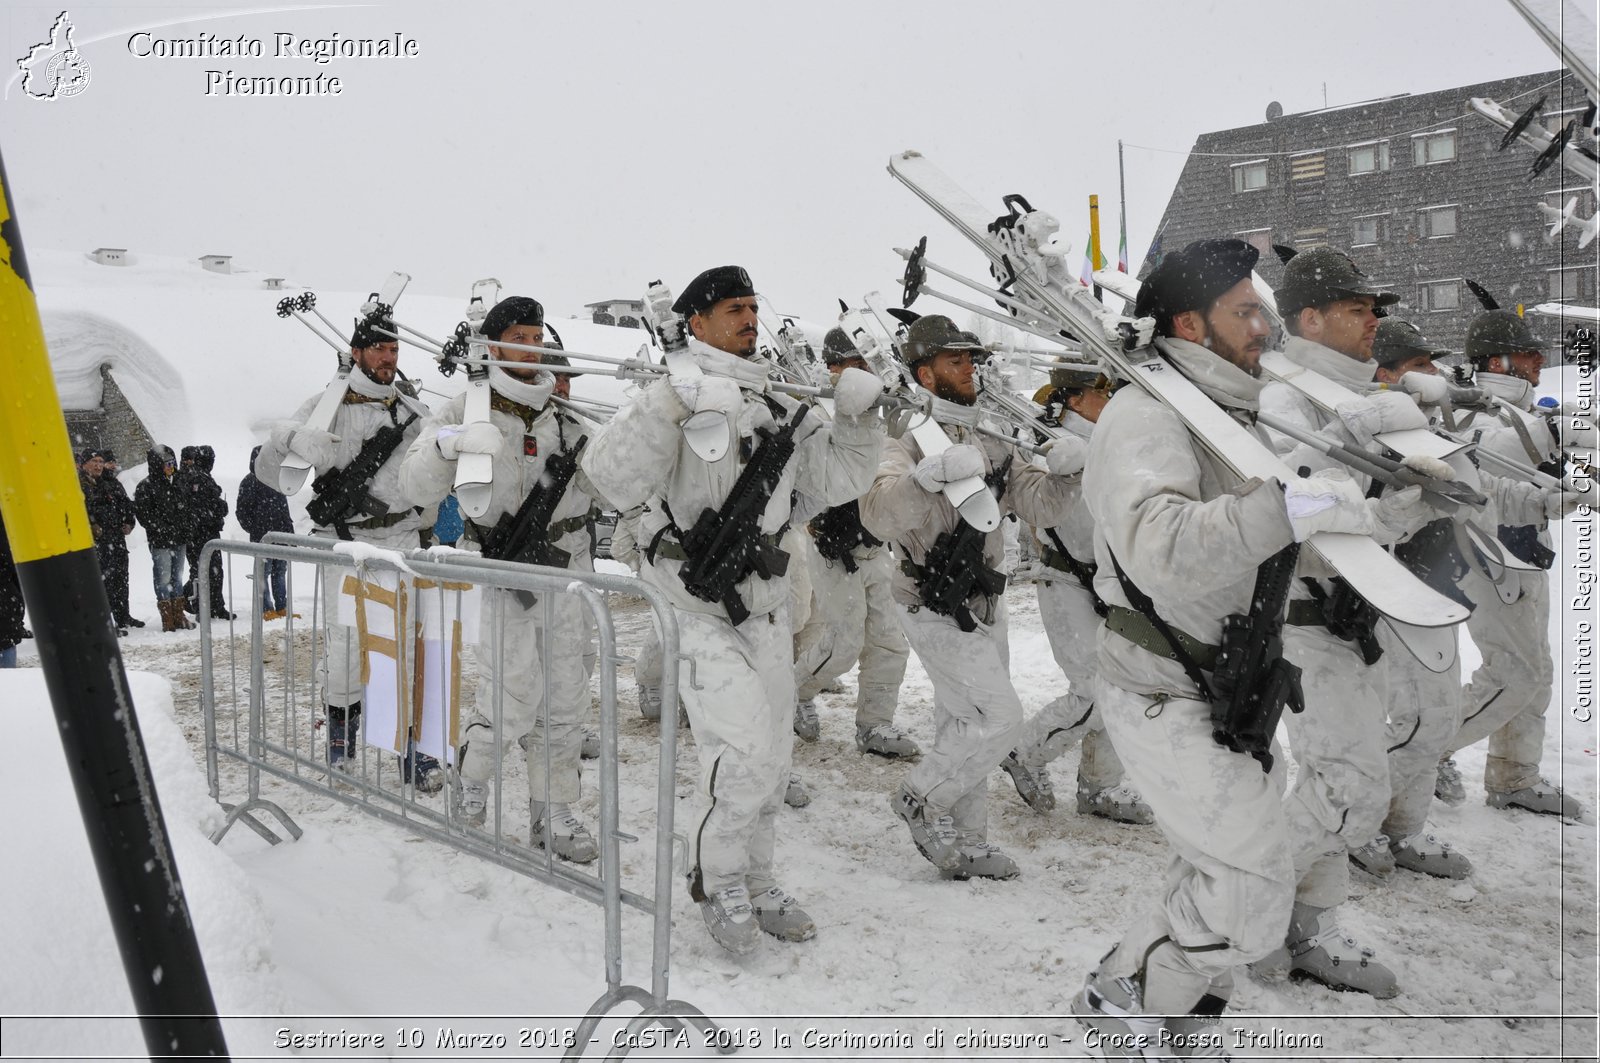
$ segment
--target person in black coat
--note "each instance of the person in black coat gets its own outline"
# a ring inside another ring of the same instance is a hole
[[[155,592],[162,617],[164,631],[173,631],[194,626],[184,615],[183,589],[185,565],[185,547],[188,541],[190,520],[184,494],[175,482],[176,462],[171,448],[157,444],[146,453],[149,475],[136,489],[134,499],[138,521],[145,527],[152,558]]]
[[[253,542],[260,542],[268,532],[294,532],[294,526],[287,497],[259,480],[254,473],[255,461],[262,448],[258,444],[251,453],[250,471],[240,483],[237,495],[235,514],[237,521]],[[269,559],[264,562],[265,583],[260,589],[261,608],[265,619],[272,620],[283,617],[290,607],[286,595],[287,560]]]
[[[16,647],[24,638],[31,637],[24,626],[24,604],[13,557],[3,521],[0,519],[0,668],[15,668]]]
[[[211,474],[214,463],[214,450],[209,445],[183,447],[181,466],[174,479],[184,494],[190,521],[185,547],[193,591],[186,595],[188,612],[197,613],[201,579],[199,559],[205,543],[222,537],[225,518],[230,511],[222,490]],[[211,556],[207,578],[211,615],[215,619],[233,619],[233,614],[227,611],[222,592],[224,576],[221,554]]]
[[[92,497],[86,492],[86,503],[95,532],[98,557],[113,617],[120,629],[145,626],[143,621],[131,616],[129,605],[129,555],[126,540],[136,525],[135,506],[118,478],[119,469],[115,454],[109,450],[95,451],[103,464]]]

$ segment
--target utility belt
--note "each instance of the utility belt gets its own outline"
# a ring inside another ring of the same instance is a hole
[[[550,543],[554,543],[565,535],[587,527],[590,513],[586,511],[551,523],[548,529],[547,536]],[[477,543],[481,546],[488,532],[470,519],[464,519],[463,539]]]
[[[1144,613],[1122,606],[1108,603],[1105,625],[1107,629],[1144,650],[1164,659],[1178,661],[1178,657],[1168,641]],[[1167,626],[1187,654],[1203,670],[1210,671],[1214,669],[1220,648],[1197,639],[1178,628]]]
[[[352,529],[377,530],[393,527],[421,513],[422,507],[407,507],[383,516],[371,517],[358,521],[345,522],[345,527]]]
[[[1355,643],[1366,665],[1371,666],[1381,659],[1384,651],[1376,636],[1377,611],[1353,592],[1345,581],[1335,578],[1332,593],[1327,592],[1311,577],[1302,577],[1302,581],[1313,595],[1311,599],[1290,600],[1284,623],[1298,627],[1323,627],[1340,640]]]
[[[689,556],[680,543],[663,535],[652,545],[649,551],[652,562],[658,557],[685,562],[689,560]],[[776,550],[781,550],[782,533],[761,533],[757,539],[764,545]],[[554,526],[552,526],[552,538],[554,538]]]

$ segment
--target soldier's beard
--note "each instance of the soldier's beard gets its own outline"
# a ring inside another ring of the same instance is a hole
[[[958,381],[942,378],[935,381],[933,392],[935,396],[943,400],[962,405],[974,405],[976,397],[975,387],[964,391]]]

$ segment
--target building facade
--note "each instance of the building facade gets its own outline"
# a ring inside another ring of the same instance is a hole
[[[1203,134],[1190,153],[1142,272],[1148,272],[1159,254],[1204,237],[1232,234],[1263,249],[1261,273],[1272,284],[1281,279],[1282,267],[1271,245],[1288,245],[1300,250],[1326,245],[1345,250],[1373,280],[1401,297],[1393,313],[1415,323],[1433,340],[1460,350],[1468,321],[1481,306],[1464,282],[1472,278],[1507,308],[1556,300],[1595,305],[1598,242],[1580,251],[1573,227],[1550,239],[1536,203],[1561,207],[1577,196],[1579,216],[1595,212],[1594,192],[1556,164],[1531,177],[1535,154],[1518,144],[1499,151],[1503,131],[1467,109],[1469,97],[1489,97],[1519,112],[1544,95],[1539,119],[1555,132],[1583,112],[1586,102],[1581,86],[1558,70],[1416,95],[1405,95],[1288,116],[1274,103],[1262,124]],[[1578,141],[1593,146],[1582,131]]]

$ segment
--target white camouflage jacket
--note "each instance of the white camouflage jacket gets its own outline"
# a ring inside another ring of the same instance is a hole
[[[896,544],[896,557],[920,566],[940,534],[956,529],[961,517],[942,493],[928,492],[911,476],[924,455],[910,434],[886,442],[875,480],[859,505],[864,526],[876,537]],[[1011,464],[1000,500],[1001,513],[1014,512],[1023,523],[1052,528],[1064,520],[1078,491],[1078,477],[1058,477],[1031,463],[1012,446],[958,425],[943,425],[952,442],[975,444],[985,455],[985,476],[994,473],[1010,458]],[[986,535],[984,546],[985,565],[998,571],[1005,571],[1004,521]],[[892,595],[898,603],[909,606],[921,604],[914,579],[901,565],[893,572]],[[972,612],[983,624],[994,620],[993,602]]]
[[[1096,591],[1109,606],[1132,607],[1115,574],[1113,555],[1133,584],[1151,599],[1163,620],[1205,644],[1219,645],[1223,617],[1248,611],[1259,565],[1294,541],[1281,486],[1274,480],[1241,482],[1193,437],[1175,412],[1134,385],[1118,391],[1096,422],[1083,484],[1084,497],[1095,522]],[[1100,634],[1098,664],[1101,680],[1140,694],[1196,698],[1199,693],[1178,662],[1157,656],[1103,626]],[[1181,372],[1203,390],[1233,409],[1254,409],[1261,382],[1198,345],[1162,339],[1157,344]]]
[[[731,445],[719,461],[708,463],[693,452],[679,428],[690,412],[666,378],[648,384],[589,442],[580,466],[596,489],[621,511],[643,505],[636,531],[642,576],[663,591],[675,606],[688,612],[726,616],[720,603],[703,601],[686,592],[677,574],[684,562],[659,555],[650,560],[651,544],[675,537],[668,525],[687,530],[705,510],[722,506],[743,469],[758,428],[770,430],[777,426],[774,408],[787,424],[799,404],[787,397],[758,391],[764,377],[752,362],[690,340],[690,352],[703,370],[739,380],[744,400],[738,413],[727,417]],[[791,494],[797,490],[824,505],[837,505],[859,496],[869,487],[884,433],[882,418],[871,412],[857,417],[836,416],[831,426],[809,412],[796,433],[797,446],[758,523],[763,535],[777,535],[791,520]],[[763,580],[752,573],[735,588],[753,618],[788,607],[788,577]]]
[[[400,466],[410,443],[414,440],[429,412],[426,405],[408,395],[401,394],[387,402],[368,399],[351,389],[337,411],[330,432],[341,440],[335,445],[336,461],[330,466],[315,466],[310,480],[335,467],[344,468],[354,459],[365,441],[381,429],[395,423],[404,423],[414,411],[421,416],[406,429],[403,440],[371,479],[370,495],[389,507],[390,514],[411,510],[416,505],[400,485]],[[258,479],[274,488],[278,484],[281,466],[288,453],[281,439],[282,433],[275,430],[263,445],[254,467]],[[403,531],[430,529],[437,518],[437,498],[431,503],[411,512],[383,532],[386,538]],[[284,424],[294,427],[302,425],[320,400],[319,394],[306,400]],[[351,533],[359,538],[363,532],[359,526],[351,526]],[[332,528],[321,528],[327,534],[333,534]]]
[[[547,460],[564,449],[571,450],[589,431],[587,426],[550,403],[537,410],[521,407],[530,419],[508,409],[503,398],[490,411],[490,421],[502,435],[502,445],[494,455],[490,504],[484,515],[471,521],[487,535],[502,515],[514,514],[543,475]],[[399,480],[408,497],[420,504],[435,504],[452,490],[458,464],[443,457],[436,443],[441,426],[462,424],[466,399],[464,394],[451,400],[428,419],[405,455]],[[551,516],[551,529],[559,529],[551,544],[572,555],[567,567],[592,572],[591,542],[585,519],[594,504],[593,493],[580,469],[573,477]]]

